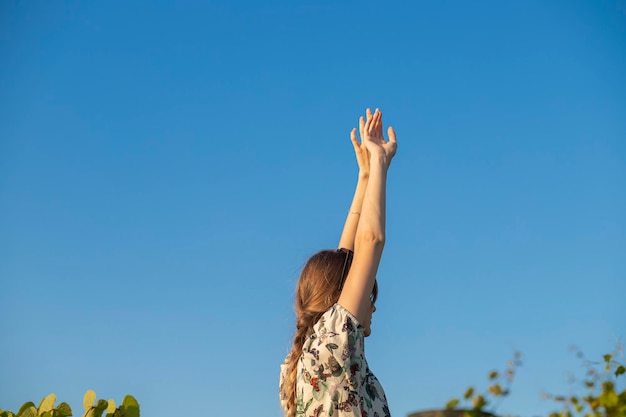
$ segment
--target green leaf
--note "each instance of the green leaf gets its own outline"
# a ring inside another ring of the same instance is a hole
[[[602,391],[605,392],[614,392],[614,383],[611,381],[604,381],[602,384]]]
[[[93,410],[93,416],[96,417],[101,417],[105,410],[107,409],[108,405],[108,401],[101,399],[99,399]]]
[[[68,417],[72,416],[72,412],[71,408],[67,403],[63,402],[62,401],[56,408],[54,412],[54,417]]]
[[[499,384],[489,385],[488,389],[491,394],[495,396],[498,396],[502,394],[502,389],[500,385]]]
[[[448,409],[452,409],[458,405],[460,401],[456,398],[453,398],[447,402],[445,408]]]
[[[598,398],[600,405],[602,405],[607,409],[617,406],[619,399],[618,395],[613,391],[608,391],[610,392],[605,392],[601,394]]]
[[[114,413],[116,409],[116,405],[114,400],[109,398],[106,410],[108,414],[110,414]]]
[[[38,413],[42,414],[41,413],[52,410],[54,408],[54,404],[56,401],[56,396],[53,392],[46,397],[42,399],[38,408]]]
[[[122,405],[125,407],[134,407],[139,408],[139,405],[136,399],[131,395],[126,395],[123,400]]]
[[[139,412],[139,405],[137,401],[134,397],[130,395],[126,395],[123,400],[122,405],[124,409],[126,412],[126,417],[139,417],[140,413]]]
[[[471,398],[474,392],[474,388],[473,387],[469,387],[464,394],[464,399],[468,399]]]
[[[35,417],[36,415],[36,410],[35,406],[33,402],[26,402],[21,406],[16,415],[19,417],[24,416],[22,415],[26,416],[25,412],[31,408],[35,409]]]
[[[606,355],[603,355],[604,360],[607,364],[608,363],[611,361],[612,357],[613,356],[609,354],[605,354]]]
[[[20,410],[17,415],[19,417],[37,417],[37,410],[32,402],[30,402],[23,405],[20,409]],[[30,404],[28,407],[24,407],[28,404]]]
[[[39,414],[39,417],[52,417],[52,415],[50,411],[46,411],[44,412]]]
[[[17,413],[17,415],[19,415],[27,409],[35,406],[33,402],[25,402],[20,408]]]
[[[487,377],[491,380],[493,380],[497,378],[498,376],[498,372],[494,370],[495,371],[490,372],[489,376]]]
[[[621,365],[616,369],[615,374],[616,377],[625,373],[626,372],[626,368],[622,365]]]
[[[83,401],[84,411],[87,412],[93,405],[96,398],[96,393],[92,390],[87,390],[84,396]]]
[[[473,398],[473,408],[477,410],[481,410],[487,403],[485,399],[482,395],[478,395]]]

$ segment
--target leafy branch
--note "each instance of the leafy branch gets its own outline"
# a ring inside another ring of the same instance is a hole
[[[521,353],[515,352],[513,359],[509,360],[504,371],[500,372],[496,370],[491,371],[488,375],[488,381],[487,391],[479,392],[472,386],[468,387],[461,398],[452,398],[446,405],[446,409],[451,410],[460,407],[464,409],[470,409],[469,415],[479,415],[487,411],[488,407],[492,413],[501,402],[503,398],[509,395],[511,386],[514,378],[517,367],[522,365],[521,359],[522,357]]]
[[[626,417],[626,388],[620,392],[617,386],[617,379],[626,372],[623,360],[623,347],[621,343],[613,354],[605,354],[602,361],[589,361],[579,349],[575,348],[576,356],[583,361],[583,365],[585,369],[585,377],[582,382],[585,392],[584,394],[567,396],[561,395],[543,394],[544,398],[549,399],[561,404],[562,408],[560,412],[552,412],[548,417],[573,417],[577,415],[588,417]],[[618,355],[622,357],[621,361],[615,360]],[[572,383],[577,382],[572,379]]]

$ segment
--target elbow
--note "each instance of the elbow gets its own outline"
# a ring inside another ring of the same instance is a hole
[[[358,240],[365,244],[369,244],[378,247],[383,247],[385,243],[385,233],[381,231],[381,232],[372,231],[368,231],[363,233],[358,236]]]

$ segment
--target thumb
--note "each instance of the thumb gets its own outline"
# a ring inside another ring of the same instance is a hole
[[[387,130],[388,135],[390,143],[391,142],[396,143],[396,135],[394,130],[392,126],[389,126]]]
[[[356,150],[357,149],[359,148],[359,144],[357,140],[356,133],[356,128],[353,128],[350,133],[350,138],[352,143]]]

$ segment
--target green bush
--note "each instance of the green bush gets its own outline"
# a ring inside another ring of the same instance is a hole
[[[125,396],[120,406],[117,408],[113,399],[108,400],[100,399],[96,401],[96,393],[92,390],[87,390],[83,399],[84,412],[83,417],[123,417],[140,417],[139,405],[135,398],[130,395]],[[27,402],[22,405],[17,413],[0,409],[0,417],[68,417],[73,415],[71,407],[64,401],[55,407],[56,395],[52,393],[41,400],[38,408],[33,402]]]

